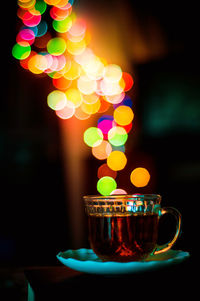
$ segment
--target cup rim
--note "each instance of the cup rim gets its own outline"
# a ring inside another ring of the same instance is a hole
[[[115,194],[106,196],[102,195],[89,195],[83,196],[83,199],[86,200],[90,199],[91,200],[96,200],[100,201],[121,199],[136,199],[153,200],[157,200],[161,201],[161,195],[157,194]]]

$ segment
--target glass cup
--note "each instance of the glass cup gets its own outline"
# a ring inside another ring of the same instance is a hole
[[[161,208],[161,196],[154,194],[145,194],[143,195],[137,194],[131,195],[92,196],[84,196],[85,207],[88,218],[89,240],[91,247],[98,257],[104,261],[116,261],[120,262],[139,261],[143,260],[150,255],[165,252],[173,246],[179,235],[181,223],[181,215],[177,209],[170,207]],[[159,218],[166,213],[172,214],[176,221],[176,231],[172,240],[162,246],[157,244]]]

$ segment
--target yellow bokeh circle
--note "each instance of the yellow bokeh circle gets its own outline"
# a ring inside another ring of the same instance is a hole
[[[138,167],[133,170],[131,174],[130,179],[133,185],[137,187],[142,187],[146,186],[149,182],[150,178],[150,174],[147,169],[140,167]]]
[[[126,166],[127,160],[126,156],[123,152],[119,151],[112,151],[109,155],[107,159],[107,164],[110,168],[111,169],[115,171],[117,171],[121,170]]]
[[[122,106],[117,107],[114,112],[114,120],[115,120],[117,124],[122,125],[122,126],[127,125],[131,123],[134,117],[134,114],[131,108],[127,106],[122,105]]]

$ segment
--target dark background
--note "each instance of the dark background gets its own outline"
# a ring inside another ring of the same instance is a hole
[[[1,190],[0,213],[0,265],[13,265],[56,264],[55,255],[60,251],[73,247],[70,237],[69,213],[68,208],[61,151],[60,134],[58,120],[53,111],[48,108],[46,102],[46,97],[53,87],[49,85],[49,79],[34,75],[22,69],[19,63],[12,57],[11,52],[17,32],[16,26],[17,22],[16,12],[17,6],[14,2],[8,6],[2,3],[2,11],[5,15],[1,28],[1,75],[0,140],[0,184]],[[197,5],[192,1],[186,3],[145,1],[139,1],[126,1],[130,12],[137,16],[139,26],[145,33],[146,23],[149,17],[157,21],[165,38],[167,50],[162,56],[149,57],[143,61],[133,61],[135,84],[133,95],[134,99],[135,123],[135,130],[128,143],[133,155],[131,162],[137,166],[141,161],[152,170],[152,178],[149,186],[141,191],[162,194],[164,206],[173,206],[181,211],[183,223],[181,236],[175,248],[190,251],[194,257],[198,235],[200,161],[199,154],[200,120],[199,52],[198,40],[199,36],[199,22]],[[86,8],[92,7],[97,10],[101,8],[106,9],[107,1],[100,1],[95,4],[91,0],[83,1]],[[92,157],[87,160],[88,170],[96,175],[96,162]],[[90,194],[95,192],[95,177],[87,185],[86,190]],[[110,0],[109,4],[115,6],[115,2]],[[74,11],[78,6],[77,1],[74,6]],[[88,240],[85,236],[85,247]]]

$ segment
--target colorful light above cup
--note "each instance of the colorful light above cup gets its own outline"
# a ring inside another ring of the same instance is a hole
[[[101,105],[101,103],[99,99],[94,103],[89,104],[84,102],[83,102],[81,106],[81,109],[86,113],[91,115],[96,113],[98,112]]]
[[[27,46],[27,44],[28,42],[28,45],[32,45],[34,42],[35,38],[35,34],[33,30],[26,28],[25,28],[21,30],[18,34],[16,38],[17,43],[22,46]]]
[[[118,188],[118,189],[113,190],[110,195],[123,195],[128,193],[123,189]]]
[[[66,96],[64,92],[57,90],[55,90],[50,93],[49,94],[47,98],[47,102],[49,107],[54,110],[60,110],[64,108],[67,102],[67,100]]]
[[[123,88],[120,86],[118,82],[111,82],[107,81],[104,79],[102,79],[99,84],[99,89],[98,93],[101,95],[108,96],[114,96],[122,93],[123,92]]]
[[[102,114],[109,111],[108,115],[104,115],[99,118],[97,127],[91,127],[86,130],[83,135],[84,141],[88,146],[92,148],[92,153],[95,158],[99,160],[107,160],[107,164],[102,164],[98,169],[98,177],[103,180],[98,182],[97,188],[100,193],[104,195],[109,195],[113,191],[120,194],[120,191],[124,193],[124,190],[114,188],[110,190],[111,185],[115,186],[116,182],[112,180],[117,177],[117,171],[121,170],[127,165],[127,159],[125,153],[125,144],[128,138],[128,134],[132,128],[132,122],[134,118],[134,114],[132,110],[132,100],[124,93],[131,89],[134,84],[134,80],[130,74],[122,71],[121,67],[115,64],[108,63],[106,59],[97,56],[89,46],[91,36],[87,28],[87,23],[83,18],[78,18],[72,10],[73,0],[17,0],[19,8],[17,14],[23,24],[18,33],[16,39],[16,43],[12,49],[12,53],[13,57],[19,60],[21,66],[25,69],[37,75],[47,75],[52,82],[54,89],[47,97],[47,103],[50,108],[55,111],[56,116],[62,119],[68,119],[74,117],[80,120],[84,120],[95,114]],[[131,178],[134,185],[142,185],[139,181],[139,176],[134,173]],[[51,25],[41,18],[47,14],[52,18]]]
[[[132,87],[134,83],[134,81],[132,77],[129,73],[125,72],[123,72],[122,75],[122,77],[125,83],[124,91],[126,92],[130,90]]]
[[[123,92],[120,93],[115,95],[104,95],[104,99],[108,102],[114,105],[119,104],[121,104],[125,96],[125,93]]]
[[[100,129],[99,129],[96,127],[91,127],[87,129],[84,133],[84,141],[87,145],[91,147],[95,147],[101,144],[103,140],[103,134]]]
[[[77,119],[81,120],[85,120],[89,118],[90,118],[91,115],[86,113],[83,111],[82,111],[81,107],[79,107],[75,109],[75,111],[74,115]]]
[[[109,130],[108,135],[108,139],[111,144],[115,146],[120,146],[125,144],[128,138],[128,135],[126,131],[123,127],[116,126],[114,127],[113,127]]]
[[[104,121],[110,120],[112,123],[114,119],[112,115],[102,115],[98,120],[98,126],[102,121],[106,120]]]
[[[87,104],[94,104],[99,101],[99,96],[95,93],[91,93],[93,94],[83,94],[83,102]]]
[[[72,5],[68,2],[65,6],[61,7],[59,7],[56,5],[53,6],[50,10],[50,15],[52,18],[52,19],[56,20],[61,21],[68,17],[71,14],[72,10]]]
[[[48,30],[48,26],[46,21],[41,21],[37,26],[37,32],[36,37],[41,37],[46,34],[47,30]]]
[[[67,119],[71,118],[74,114],[75,112],[75,108],[72,106],[67,105],[70,103],[67,103],[62,109],[58,110],[56,110],[56,114],[59,118],[63,119]]]
[[[31,57],[37,54],[35,51],[31,51],[30,55],[25,59],[21,60],[19,60],[20,64],[24,69],[29,70],[28,63]]]
[[[107,65],[104,69],[104,78],[107,82],[112,83],[114,83],[119,82],[122,77],[122,71],[120,67],[120,66],[113,64],[109,64],[111,65]]]
[[[76,19],[76,21],[73,25],[68,32],[68,35],[69,33],[70,37],[72,37],[76,38],[81,37],[85,34],[86,30],[86,21],[82,19]]]
[[[110,103],[109,103],[106,101],[101,97],[100,98],[100,107],[98,111],[98,113],[104,113],[108,111],[111,106]]]
[[[49,53],[55,56],[58,56],[64,53],[66,49],[66,43],[64,39],[62,38],[57,37],[52,39],[47,43],[47,49]]]
[[[69,65],[67,69],[68,70],[64,70],[64,74],[63,75],[66,79],[71,80],[75,80],[79,78],[81,74],[81,68],[79,64],[72,60]],[[69,61],[66,61],[66,65],[67,63]]]
[[[78,88],[83,94],[88,95],[95,93],[97,85],[96,80],[94,80],[90,78],[86,75],[82,75],[82,77],[81,75],[77,81],[77,84]]]
[[[130,97],[126,95],[125,95],[124,99],[120,102],[122,103],[113,104],[114,109],[115,109],[120,106],[124,105],[125,106],[129,106],[131,109],[133,105],[133,103]]]
[[[69,31],[73,23],[72,20],[73,19],[69,16],[64,19],[62,20],[53,20],[52,25],[55,31],[56,31],[60,33],[65,33]]]
[[[40,23],[41,19],[41,15],[39,14],[40,15],[35,15],[33,14],[29,11],[28,11],[24,13],[22,20],[24,24],[25,25],[29,27],[33,27],[38,25]]]
[[[118,146],[112,145],[112,150],[115,151],[120,151],[124,153],[125,153],[125,145],[122,145]]]
[[[62,76],[58,78],[53,78],[52,80],[53,84],[57,89],[61,90],[65,90],[65,91],[71,86],[72,82],[71,80],[66,80],[68,79],[64,78],[64,76]]]
[[[68,106],[72,106],[72,107],[76,108],[80,106],[83,100],[83,99],[82,95],[78,89],[74,88],[70,88],[65,92],[68,102],[69,102]]]
[[[125,154],[123,152],[119,151],[112,151],[109,155],[107,159],[107,165],[113,170],[118,171],[124,169],[124,167],[125,167],[127,163],[127,159]]]
[[[66,43],[66,47],[68,52],[72,55],[79,55],[84,52],[84,51],[86,47],[86,43],[84,39],[75,42],[68,39]]]
[[[104,66],[103,62],[96,56],[94,54],[89,48],[87,48],[83,51],[84,52],[75,58],[81,65],[84,71],[90,79],[98,80],[102,79],[103,76]]]
[[[17,2],[20,7],[25,9],[29,9],[33,7],[35,4],[36,0],[18,0]]]
[[[54,5],[59,7],[59,4],[60,2],[63,3],[63,1],[57,0],[44,0],[44,3],[45,1],[48,5],[52,5],[53,6]],[[68,0],[66,3],[66,0],[64,5],[68,3]]]
[[[47,4],[42,0],[37,0],[35,3],[34,7],[35,11],[39,12],[42,16],[43,12],[44,14],[47,8]]]
[[[109,166],[105,163],[101,165],[98,169],[97,175],[99,179],[103,177],[107,176],[111,177],[115,179],[117,176],[117,171],[115,171],[109,168]]]
[[[40,54],[36,54],[30,58],[28,62],[28,67],[29,71],[30,71],[35,74],[40,74],[44,72],[47,68],[48,67],[48,63],[47,59],[44,55]]]
[[[134,117],[134,114],[131,108],[127,106],[122,106],[124,105],[117,107],[114,111],[114,118],[117,124],[121,125],[124,126],[122,125],[127,125],[131,123]]]
[[[105,196],[108,195],[110,195],[112,191],[116,189],[117,188],[117,184],[115,180],[111,177],[105,176],[98,180],[97,185],[97,191],[101,194]]]
[[[92,152],[93,156],[97,158],[98,160],[102,160],[107,159],[107,158],[112,151],[112,147],[110,143],[107,141],[103,140],[100,145],[96,146],[97,147],[92,147]]]
[[[23,45],[23,46],[17,43],[13,46],[12,51],[12,53],[13,57],[19,60],[21,60],[25,59],[29,56],[31,52],[31,48],[29,44]]]
[[[100,117],[98,121],[98,128],[101,129],[102,133],[104,134],[104,138],[107,139],[108,137],[108,132],[112,129],[113,125],[113,116],[107,115],[103,115],[105,116]]]
[[[146,169],[142,167],[137,167],[139,168],[135,168],[131,173],[130,179],[133,185],[137,187],[143,187],[147,186],[148,182],[149,184],[150,178],[150,174],[147,169]]]

